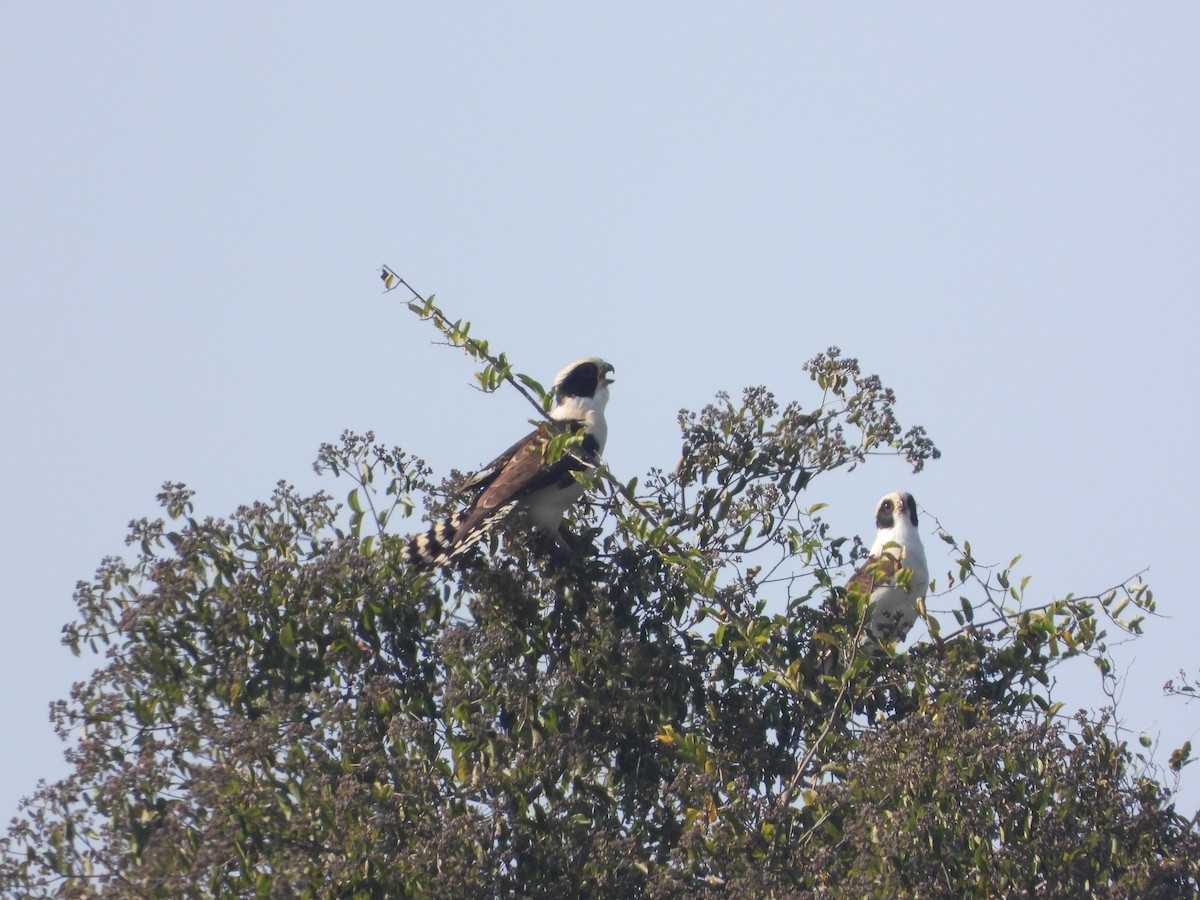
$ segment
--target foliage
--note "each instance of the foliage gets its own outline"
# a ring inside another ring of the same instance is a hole
[[[453,492],[421,460],[354,433],[320,449],[317,471],[353,483],[344,508],[323,492],[306,497],[282,481],[269,501],[242,507],[227,519],[196,518],[189,489],[169,483],[159,497],[165,517],[131,523],[131,560],[109,558],[77,592],[80,618],[65,630],[68,646],[104,653],[105,665],[53,710],[75,772],[32,796],[7,833],[1,887],[27,897],[721,896],[1066,894],[1176,896],[1199,889],[1200,837],[1102,716],[1063,720],[1049,690],[1055,665],[1091,658],[1107,671],[1105,627],[1139,628],[1124,610],[1154,608],[1149,589],[1133,580],[1101,594],[1030,604],[1013,564],[997,572],[978,565],[967,543],[943,536],[958,558],[940,602],[953,601],[953,626],[927,615],[929,638],[904,653],[860,641],[866,601],[840,588],[863,545],[832,534],[809,496],[818,477],[889,452],[918,470],[938,453],[923,430],[898,423],[893,393],[834,348],[808,363],[815,398],[782,405],[762,387],[679,416],[684,450],[678,468],[622,483],[602,468],[590,478],[595,499],[572,520],[593,551],[571,555],[514,519],[502,542],[442,574],[402,566],[398,551],[420,503],[437,515]],[[542,411],[546,392],[419,296],[411,308],[482,364],[480,387],[516,386]]]

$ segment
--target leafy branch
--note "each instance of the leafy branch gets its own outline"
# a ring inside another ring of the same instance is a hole
[[[474,360],[487,363],[475,376],[482,390],[487,393],[495,392],[502,383],[508,383],[537,410],[539,417],[548,421],[552,397],[539,382],[522,373],[515,373],[505,353],[492,354],[488,341],[470,337],[471,323],[460,320],[451,321],[435,303],[436,295],[423,296],[404,279],[384,264],[380,273],[387,293],[403,285],[414,298],[407,303],[408,308],[423,320],[432,322],[450,345],[461,349]]]

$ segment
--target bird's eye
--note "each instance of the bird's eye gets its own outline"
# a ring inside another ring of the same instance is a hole
[[[892,501],[888,500],[882,504],[882,509],[886,511],[891,511],[893,507]]]

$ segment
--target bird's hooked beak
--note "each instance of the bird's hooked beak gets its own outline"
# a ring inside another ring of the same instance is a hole
[[[609,363],[602,372],[601,375],[601,383],[605,385],[611,384],[615,379],[611,377],[614,370],[614,367]]]

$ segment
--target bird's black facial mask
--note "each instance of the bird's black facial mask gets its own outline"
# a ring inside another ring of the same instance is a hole
[[[599,377],[599,370],[597,365],[589,362],[578,365],[571,372],[559,385],[557,391],[557,397],[560,401],[565,397],[573,396],[580,397],[590,397],[594,396]]]
[[[595,362],[585,362],[576,366],[558,385],[556,393],[557,399],[561,402],[564,397],[582,397],[587,398],[594,397],[600,381],[601,375],[600,367]]]
[[[889,498],[880,503],[876,518],[876,527],[880,529],[889,529],[895,527],[896,504]],[[915,500],[910,492],[901,495],[905,509],[905,514],[914,529],[918,524],[918,517]]]
[[[876,527],[879,529],[891,529],[895,524],[895,520],[894,516],[895,508],[892,499],[885,499],[879,506],[876,517]]]

